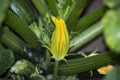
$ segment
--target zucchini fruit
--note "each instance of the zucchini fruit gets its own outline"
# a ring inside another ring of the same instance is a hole
[[[10,10],[16,14],[25,24],[29,25],[34,22],[32,21],[35,21],[35,16],[29,3],[27,0],[10,0]]]
[[[34,32],[27,26],[23,23],[19,17],[15,15],[12,11],[8,11],[8,12],[5,23],[6,25],[7,23],[8,27],[15,31],[17,34],[18,32],[18,36],[19,34],[24,40],[25,41],[32,47],[35,49],[39,49],[40,47],[39,42],[38,44],[38,39]]]
[[[28,0],[11,0],[10,3],[10,8],[7,13],[5,22],[4,23],[11,29],[15,32],[27,43],[28,43],[29,46],[37,50],[39,50],[40,47],[37,36],[35,34],[29,27],[34,21],[35,23],[35,17],[34,12],[33,14],[30,4],[26,1]]]
[[[67,64],[64,62],[60,63],[58,70],[58,73],[63,75],[68,74],[75,74],[83,72],[88,71],[99,68],[100,67],[113,63],[118,60],[114,60],[116,59],[114,58],[118,59],[120,56],[116,55],[114,55],[114,57],[112,52],[108,53],[102,53],[98,55],[93,56],[84,58],[80,58],[76,59],[67,60]],[[53,65],[51,66],[49,66],[48,72],[51,73],[53,72]]]
[[[82,32],[77,36],[72,39],[71,40],[70,48],[70,52],[74,52],[82,46],[97,36],[102,32],[103,27],[99,21],[98,23],[97,23],[93,25],[89,28],[88,28],[84,31]]]
[[[0,40],[5,46],[9,47],[9,48],[17,53],[23,54],[24,52],[25,43],[16,35],[11,31],[7,28],[9,27],[2,27],[0,31]]]

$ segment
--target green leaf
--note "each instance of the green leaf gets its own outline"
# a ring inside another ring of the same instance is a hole
[[[46,80],[44,76],[42,75],[37,75],[39,74],[35,75],[32,75],[30,78],[30,80]]]
[[[105,4],[109,7],[112,8],[120,7],[120,0],[103,0],[104,4]]]
[[[1,49],[0,52],[0,74],[4,73],[8,68],[10,68],[14,61],[14,56],[12,51],[8,49]]]
[[[45,0],[47,4],[49,9],[50,9],[52,15],[57,17],[59,15],[58,12],[56,5],[54,0]]]
[[[37,24],[35,22],[30,25],[29,27],[36,35],[39,38],[39,41],[42,45],[47,45],[50,46],[50,38],[49,35],[51,34],[52,31],[50,29],[51,27],[46,26],[46,27],[43,27],[41,20],[39,21],[39,26],[37,26]],[[50,24],[46,22],[46,25],[49,24],[49,26],[50,26]],[[48,28],[47,27],[48,27]],[[49,31],[48,31],[49,30]]]
[[[117,66],[115,67],[107,74],[103,80],[120,80],[120,75],[119,77],[120,71],[120,66]]]
[[[57,0],[59,1],[55,1],[56,6],[59,16],[59,18],[63,18],[64,19],[68,11],[67,8],[69,3],[71,0],[70,1],[66,0]],[[68,4],[67,3],[65,7],[65,2],[68,2]]]
[[[28,61],[23,59],[24,60],[20,60],[15,63],[12,67],[10,71],[13,73],[15,73],[21,75],[25,75],[30,76],[30,75],[35,73],[36,72],[36,68],[35,67],[32,63]]]
[[[5,12],[8,6],[9,2],[9,0],[0,0],[0,25],[5,16]]]
[[[102,23],[104,27],[104,33],[106,42],[110,49],[117,52],[120,52],[120,17],[119,19],[120,15],[120,9],[116,9],[118,10],[111,10],[107,12],[102,21]]]

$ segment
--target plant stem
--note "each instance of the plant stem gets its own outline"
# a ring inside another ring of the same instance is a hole
[[[20,76],[18,74],[17,76],[17,80],[21,80]]]
[[[54,67],[53,80],[56,80],[58,71],[59,61],[56,60],[55,63]]]

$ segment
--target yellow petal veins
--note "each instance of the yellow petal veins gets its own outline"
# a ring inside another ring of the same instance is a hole
[[[51,18],[53,22],[55,25],[55,29],[52,36],[51,43],[51,52],[53,56],[54,59],[55,57],[55,60],[63,60],[64,58],[67,54],[69,47],[69,36],[66,26],[65,21],[63,19],[59,19],[53,16],[51,16]]]

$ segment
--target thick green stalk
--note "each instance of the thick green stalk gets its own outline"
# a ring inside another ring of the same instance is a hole
[[[19,16],[16,16],[13,12],[9,11],[8,12],[7,17],[5,22],[8,26],[22,37],[29,45],[36,49],[39,49],[41,47],[39,45],[37,35],[36,37],[35,33],[33,33],[31,29],[22,22],[20,18],[17,17]]]
[[[65,75],[66,74],[75,74],[83,72],[88,71],[99,68],[100,67],[110,64],[115,62],[114,58],[115,59],[120,59],[118,55],[114,55],[113,53],[101,53],[101,54],[89,57],[83,58],[74,59],[70,60],[67,60],[67,64],[63,63],[60,63],[58,70],[58,73],[61,74]],[[52,72],[53,66],[49,67],[50,70],[48,71]]]
[[[69,31],[71,31],[72,30],[74,25],[76,24],[79,19],[79,17],[82,12],[89,1],[90,0],[77,0],[75,6],[70,13],[70,14],[66,20],[66,23]]]
[[[5,46],[9,47],[9,48],[17,53],[23,54],[25,45],[25,43],[17,36],[6,27],[2,27],[0,33],[0,40]]]
[[[89,28],[85,30],[77,36],[71,40],[70,45],[71,49],[70,47],[70,52],[74,52],[75,51],[88,42],[100,34],[102,31],[103,26],[102,26],[100,22],[97,23],[93,25]]]
[[[44,0],[32,0],[32,1],[39,13],[43,16],[45,16],[46,15],[48,11]]]
[[[54,67],[53,80],[57,80],[57,76],[58,72],[59,61],[56,60],[55,63]]]
[[[56,5],[54,0],[45,0],[48,6],[48,7],[50,10],[52,14],[52,15],[57,17],[59,15],[58,12]]]
[[[90,25],[99,19],[104,15],[105,11],[105,6],[103,6],[101,7],[89,14],[84,17],[81,18],[78,22],[74,28],[74,30],[73,31],[78,33],[83,31],[87,28],[90,26],[88,25]]]

